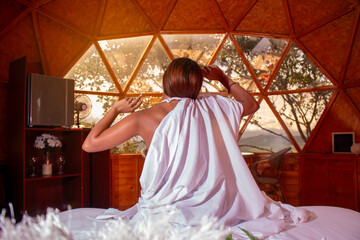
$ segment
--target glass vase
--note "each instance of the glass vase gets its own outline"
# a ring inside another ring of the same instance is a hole
[[[60,157],[59,155],[57,159],[58,167],[58,174],[64,174],[64,168],[65,160],[64,156],[60,155]]]
[[[32,168],[32,172],[30,176],[31,177],[35,177],[36,175],[36,166],[38,162],[38,157],[34,156],[32,158],[31,156],[30,162],[29,160],[30,165]]]

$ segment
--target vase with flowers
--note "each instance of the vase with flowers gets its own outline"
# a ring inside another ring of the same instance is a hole
[[[52,165],[50,157],[51,152],[53,152],[62,147],[62,143],[61,142],[57,137],[50,134],[45,133],[35,138],[37,139],[35,139],[34,147],[40,150],[45,157],[45,161],[42,166],[42,174],[45,176],[51,176],[52,174]]]

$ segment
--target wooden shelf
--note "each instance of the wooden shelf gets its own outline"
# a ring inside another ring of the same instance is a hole
[[[31,177],[31,176],[26,178],[25,180],[26,182],[37,181],[41,181],[46,180],[44,181],[54,178],[63,178],[76,177],[80,177],[83,175],[80,173],[78,174],[64,174],[58,175],[54,174],[51,176],[37,176]]]
[[[91,130],[87,128],[80,128],[74,127],[75,128],[58,127],[53,127],[55,128],[47,127],[25,127],[25,131],[48,131],[46,130],[53,131],[62,131],[60,132],[67,131],[78,131],[80,132],[85,130]]]
[[[29,215],[33,216],[46,213],[47,208],[56,208],[60,210],[66,210],[70,206],[72,208],[76,208],[83,207],[83,196],[81,188],[82,184],[81,177],[77,176],[75,177],[61,178],[51,177],[47,179],[43,179],[40,181],[27,181],[25,184],[25,196],[24,200],[25,208]]]
[[[8,133],[9,145],[10,170],[12,189],[17,190],[12,192],[12,202],[14,207],[16,220],[20,220],[25,212],[32,216],[45,213],[48,207],[66,210],[70,205],[72,208],[87,207],[110,207],[110,151],[106,151],[98,153],[87,153],[83,151],[81,147],[84,140],[89,132],[90,129],[57,127],[26,127],[25,123],[26,115],[26,77],[28,73],[26,59],[25,57],[10,64],[9,75],[9,82],[8,99],[10,104],[8,110],[8,121],[9,129]],[[53,153],[50,158],[53,162],[53,176],[42,176],[41,170],[45,157],[40,150],[34,147],[35,138],[43,133],[47,133],[56,136],[62,143],[61,150]],[[56,160],[61,154],[65,159],[65,164],[63,167],[64,174],[57,174],[58,170],[58,166]],[[31,178],[32,170],[29,160],[34,156],[39,158],[36,165],[36,176]]]

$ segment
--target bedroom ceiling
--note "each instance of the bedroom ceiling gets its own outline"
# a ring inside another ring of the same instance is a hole
[[[51,75],[64,75],[93,43],[99,40],[121,38],[125,37],[171,33],[234,33],[285,38],[295,40],[315,60],[335,79],[347,83],[358,82],[360,78],[358,63],[360,59],[359,49],[360,45],[359,34],[354,35],[358,28],[359,2],[354,0],[341,1],[307,0],[256,0],[235,1],[223,0],[151,0],[35,0],[0,0],[0,81],[7,81],[8,75],[8,63],[25,55],[30,62],[41,62],[44,72]]]
[[[238,35],[245,35],[286,39],[295,43],[337,88],[335,95],[326,110],[327,114],[331,115],[331,119],[323,118],[315,130],[322,134],[331,134],[333,125],[336,121],[340,130],[360,132],[360,125],[357,121],[360,117],[360,100],[358,96],[360,88],[360,37],[359,24],[360,4],[359,0],[246,0],[242,1],[232,0],[0,0],[0,83],[8,83],[8,67],[10,62],[27,55],[28,62],[40,63],[43,73],[58,76],[64,76],[77,62],[90,47],[102,40],[151,35],[163,43],[162,35],[169,34],[215,33],[228,34],[229,38]],[[309,151],[328,152],[328,144],[322,147],[315,143],[323,143],[323,139],[317,135],[312,136],[313,145],[307,147]]]

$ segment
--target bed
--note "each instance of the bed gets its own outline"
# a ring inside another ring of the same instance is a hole
[[[309,222],[290,225],[283,231],[277,234],[271,235],[265,239],[274,240],[286,239],[297,240],[311,239],[318,240],[360,240],[360,213],[355,211],[343,208],[326,206],[308,206],[304,208],[312,212]],[[97,208],[78,208],[59,213],[60,221],[67,226],[73,235],[75,240],[88,239],[90,235],[98,231],[108,222],[104,221],[95,220],[96,216],[102,213],[105,209]]]

